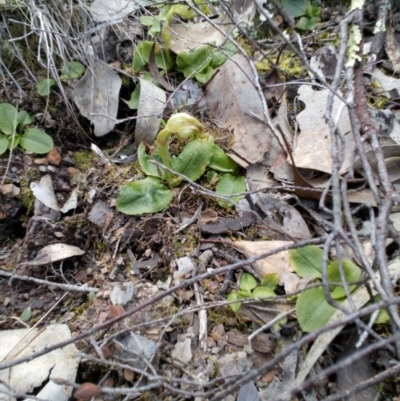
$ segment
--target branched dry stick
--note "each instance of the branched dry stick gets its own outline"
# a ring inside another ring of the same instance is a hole
[[[1,270],[0,271],[0,276],[6,277],[18,280],[36,283],[37,284],[49,286],[59,288],[67,291],[90,292],[97,292],[100,290],[94,287],[80,286],[68,284],[56,283],[45,280],[35,278],[27,276],[18,275]]]

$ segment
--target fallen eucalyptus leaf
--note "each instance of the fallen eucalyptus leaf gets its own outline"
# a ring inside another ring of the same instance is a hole
[[[46,206],[54,210],[59,211],[60,209],[55,195],[51,175],[46,175],[41,178],[40,183],[33,182],[30,184],[30,188],[34,195],[36,199],[37,199]]]
[[[135,143],[137,147],[144,141],[151,145],[152,145],[155,140],[160,127],[162,116],[166,102],[166,95],[165,91],[159,88],[152,83],[144,79],[140,79],[140,92],[135,132]]]
[[[245,167],[250,163],[256,163],[262,161],[265,153],[270,148],[271,136],[270,130],[262,123],[251,115],[263,116],[263,109],[261,100],[257,92],[251,79],[253,72],[248,60],[243,56],[237,54],[230,58],[220,67],[219,71],[209,83],[207,87],[206,98],[209,108],[213,111],[213,115],[215,119],[221,122],[223,126],[233,131],[234,137],[234,142],[230,150],[240,158],[233,159],[239,164]],[[220,96],[224,93],[224,97]]]
[[[63,260],[71,257],[83,255],[86,252],[77,247],[61,243],[54,243],[56,244],[49,245],[42,248],[34,259],[24,263],[29,265],[36,266],[47,264]]]
[[[73,92],[73,99],[82,115],[90,120],[95,125],[95,135],[99,137],[103,136],[112,131],[115,126],[115,120],[117,116],[119,101],[119,93],[122,83],[121,78],[115,73],[111,69],[107,64],[99,60],[94,60],[92,66],[86,70],[86,72],[82,79],[76,83]]]

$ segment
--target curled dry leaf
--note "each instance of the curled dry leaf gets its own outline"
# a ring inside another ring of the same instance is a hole
[[[98,386],[92,383],[88,382],[86,382],[79,386],[77,390],[75,392],[74,397],[78,400],[88,400],[100,394],[101,390]]]
[[[68,245],[63,243],[57,243],[55,244],[49,245],[41,249],[38,253],[35,259],[24,263],[25,264],[36,266],[47,264],[59,261],[75,256],[79,256],[84,254],[86,252],[75,246]]]

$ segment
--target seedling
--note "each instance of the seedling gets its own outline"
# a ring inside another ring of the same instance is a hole
[[[22,148],[38,154],[43,154],[49,152],[54,146],[52,138],[45,132],[36,128],[26,127],[34,121],[27,111],[19,111],[12,105],[8,103],[2,103],[0,106],[0,155],[6,152],[7,149],[13,149],[19,146]]]
[[[126,184],[122,188],[117,200],[117,209],[125,214],[136,215],[161,211],[169,205],[174,195],[173,188],[178,187],[184,179],[169,173],[152,162],[156,161],[194,181],[202,177],[208,167],[222,174],[219,178],[216,188],[216,192],[223,195],[232,195],[246,191],[245,178],[239,175],[238,168],[231,158],[225,154],[221,148],[215,144],[213,136],[204,131],[203,125],[195,118],[185,113],[177,113],[170,118],[164,129],[160,131],[156,139],[155,150],[149,154],[146,149],[146,145],[143,141],[138,148],[138,161],[147,178]],[[178,156],[172,157],[169,152],[169,140],[173,134],[182,143],[186,143]],[[231,198],[230,206],[239,200],[240,196]],[[228,201],[219,201],[221,206],[228,206]]]
[[[312,30],[316,28],[317,24],[320,20],[321,7],[314,5],[308,0],[280,0],[281,3],[284,9],[295,18],[300,17],[296,25],[296,28],[303,31],[308,30]]]
[[[318,287],[306,290],[298,296],[296,304],[296,312],[299,323],[303,331],[307,332],[311,332],[327,324],[336,309],[329,304],[325,296],[324,288]],[[302,278],[311,277],[317,280],[322,279],[322,262],[323,252],[320,248],[311,245],[305,247],[289,250],[289,258],[292,266],[297,274]],[[338,302],[343,302],[346,298],[346,292],[342,280],[338,261],[328,261],[327,274],[327,279],[330,284],[330,296]],[[350,293],[356,289],[356,284],[351,284],[360,280],[361,276],[361,269],[350,261],[346,260],[342,260],[342,266],[344,277]]]
[[[279,281],[279,276],[275,273],[269,274],[264,277],[263,278],[259,287],[257,281],[250,273],[243,273],[240,279],[239,286],[239,290],[233,292],[228,295],[228,301],[234,301],[242,299],[251,298],[259,299],[262,298],[273,298],[277,295],[273,292],[277,286]],[[237,302],[229,304],[231,308],[235,313],[238,312],[241,306],[241,302]]]

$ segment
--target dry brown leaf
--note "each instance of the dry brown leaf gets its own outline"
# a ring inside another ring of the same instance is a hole
[[[298,138],[296,146],[293,152],[293,157],[297,168],[304,168],[321,171],[331,174],[332,170],[331,145],[331,138],[329,126],[325,123],[324,116],[327,106],[329,90],[325,89],[318,91],[313,90],[311,86],[307,85],[303,85],[298,89],[299,99],[306,104],[306,108],[296,116],[301,132]],[[342,111],[343,102],[335,96],[334,101],[332,115],[336,120],[338,112],[342,110],[339,120],[338,128],[344,137],[345,143],[345,158],[340,170],[341,174],[345,172],[349,169],[351,155],[355,146],[353,138],[351,134],[351,128],[348,111],[344,106]]]
[[[282,273],[293,273],[294,271],[289,261],[289,251],[282,251],[278,253],[257,261],[252,264],[252,266],[257,273],[262,277],[271,273],[277,273],[280,278],[280,284],[286,285],[284,280],[288,280],[288,283],[292,286],[296,285],[293,280],[293,276],[286,276]],[[248,258],[260,255],[260,254],[271,251],[285,245],[289,245],[293,243],[292,241],[225,241],[229,244],[233,246],[241,252]]]
[[[92,383],[87,382],[82,384],[81,384],[75,392],[74,397],[79,400],[88,400],[100,394],[100,388],[96,385]]]
[[[269,129],[262,123],[252,116],[253,113],[258,116],[263,116],[263,111],[262,102],[256,89],[252,81],[253,72],[248,60],[244,56],[237,54],[225,62],[219,71],[209,83],[207,87],[206,98],[209,107],[213,112],[213,117],[217,120],[224,126],[233,132],[234,142],[230,150],[238,156],[234,160],[242,166],[246,168],[249,163],[252,164],[262,161],[265,153],[270,149],[271,141],[271,134]]]
[[[215,28],[209,23],[207,21],[199,23],[187,23],[171,24],[169,28],[171,32],[170,46],[170,50],[177,54],[181,52],[187,52],[204,44],[212,43],[216,46],[221,46],[226,40],[226,36]],[[227,32],[230,30],[231,26],[229,23],[224,25],[219,25],[219,27]]]

